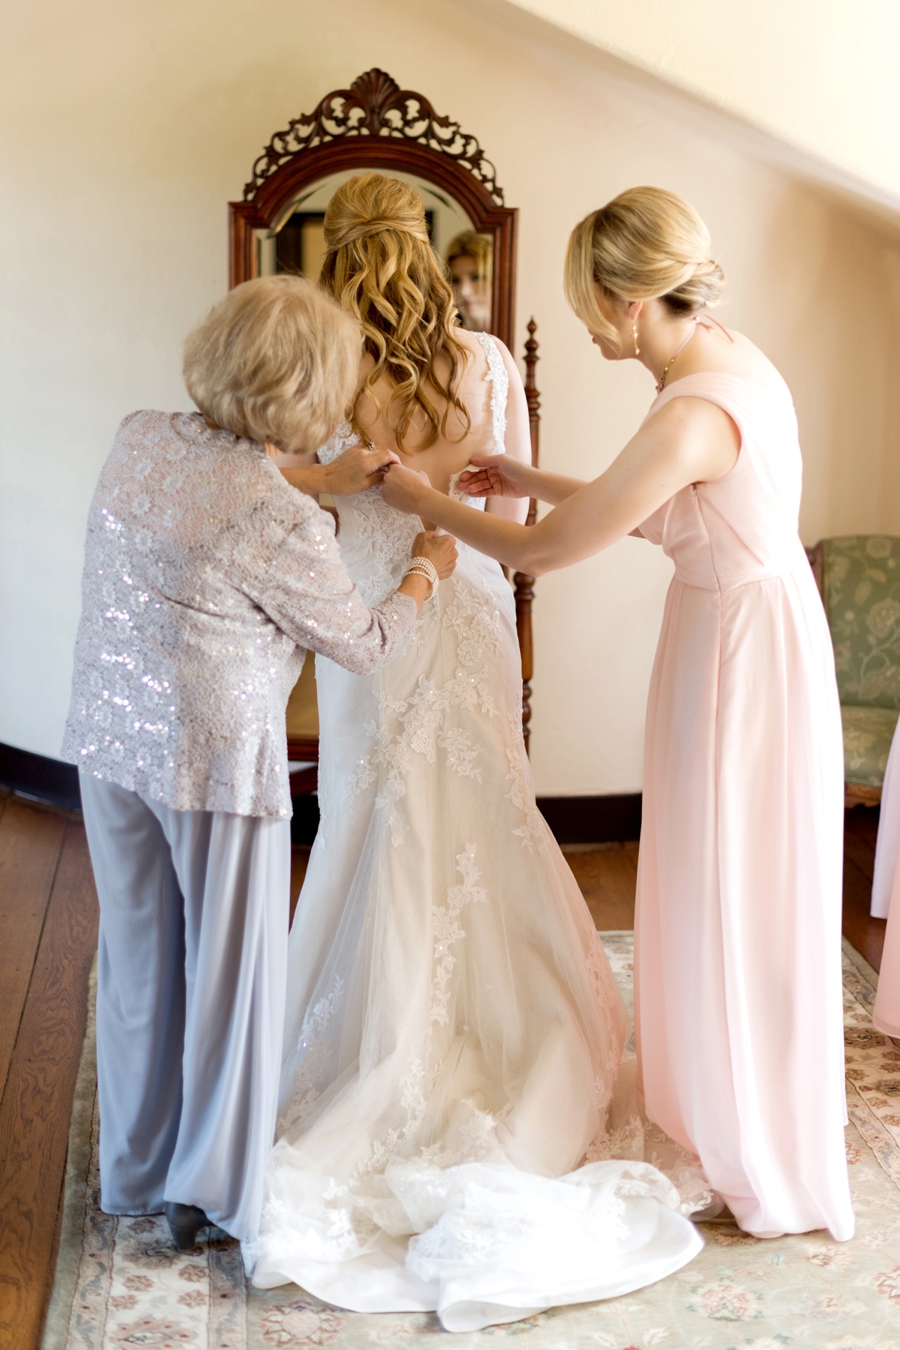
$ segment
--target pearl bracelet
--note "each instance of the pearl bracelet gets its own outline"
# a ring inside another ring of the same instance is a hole
[[[439,577],[435,565],[428,559],[420,556],[416,556],[411,559],[403,578],[412,574],[423,575],[430,583],[428,599],[432,597],[438,585]]]

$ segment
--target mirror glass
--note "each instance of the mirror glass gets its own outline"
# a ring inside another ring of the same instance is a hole
[[[474,331],[491,331],[493,240],[490,235],[477,233],[466,211],[447,194],[421,177],[393,170],[390,175],[412,186],[423,199],[429,232],[436,251],[447,264],[462,325]],[[363,167],[331,175],[308,188],[289,203],[271,229],[255,231],[258,276],[293,271],[314,281],[318,279],[325,252],[323,220],[326,208],[337,187],[356,173],[368,171]]]

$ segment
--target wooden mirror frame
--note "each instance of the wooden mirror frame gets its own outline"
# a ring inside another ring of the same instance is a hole
[[[375,68],[355,79],[349,89],[334,91],[323,98],[312,113],[293,120],[285,131],[277,133],[257,160],[241,202],[230,203],[230,283],[232,287],[257,275],[254,229],[270,229],[302,189],[331,174],[352,168],[417,173],[444,189],[465,209],[477,231],[494,237],[492,321],[496,335],[509,346],[513,345],[517,209],[506,207],[493,165],[487,160],[475,138],[461,131],[459,124],[436,114],[430,102],[418,93],[402,90],[388,74]]]
[[[259,275],[255,231],[271,229],[302,189],[336,172],[354,169],[415,173],[447,191],[466,210],[477,232],[493,236],[493,265],[492,330],[511,350],[515,349],[514,316],[517,209],[506,207],[494,166],[485,156],[476,138],[462,131],[460,124],[436,113],[429,100],[415,91],[401,90],[391,76],[377,68],[360,75],[349,87],[326,94],[312,113],[293,120],[285,130],[276,134],[256,161],[240,202],[229,202],[230,288]],[[523,732],[528,746],[532,668],[532,609],[534,578],[518,572],[513,578],[523,678]],[[539,396],[533,379],[538,350],[533,319],[525,347],[526,383],[533,464],[538,462]],[[290,759],[317,759],[315,742],[289,743]],[[527,523],[534,523],[536,503],[531,501]]]

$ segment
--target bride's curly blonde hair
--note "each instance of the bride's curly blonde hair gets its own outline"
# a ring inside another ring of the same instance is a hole
[[[452,292],[441,262],[430,244],[422,201],[412,188],[395,179],[375,173],[365,173],[349,179],[337,189],[327,208],[324,221],[326,252],[319,284],[361,323],[365,350],[376,362],[359,393],[370,393],[381,376],[387,373],[394,385],[386,410],[397,407],[396,440],[401,449],[416,409],[423,411],[429,427],[423,450],[446,434],[447,418],[452,407],[461,414],[468,433],[469,415],[456,390],[469,352],[456,334],[458,319]],[[443,353],[450,361],[449,375],[443,382],[435,369],[438,356]],[[429,387],[439,395],[440,411],[429,394]]]

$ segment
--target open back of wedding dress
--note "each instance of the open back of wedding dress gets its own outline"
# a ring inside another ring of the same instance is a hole
[[[278,1140],[269,1163],[260,1239],[244,1250],[256,1286],[295,1282],[325,1300],[357,1311],[437,1310],[446,1329],[462,1331],[522,1318],[548,1306],[614,1296],[653,1282],[686,1264],[703,1245],[676,1187],[642,1157],[641,1127],[616,1098],[617,1075],[628,1030],[627,1014],[581,894],[536,804],[521,729],[521,679],[512,591],[497,563],[460,544],[458,568],[421,610],[415,641],[406,656],[371,677],[355,676],[320,656],[317,661],[320,726],[320,825],[290,938],[288,1010]],[[343,559],[367,602],[374,605],[400,583],[420,521],[387,507],[378,488],[338,502]],[[494,340],[479,334],[490,384],[489,443],[473,444],[471,453],[503,451],[509,374]],[[346,431],[319,453],[327,463],[354,441]]]

